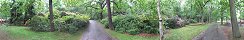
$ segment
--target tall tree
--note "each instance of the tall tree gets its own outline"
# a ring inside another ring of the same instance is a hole
[[[112,21],[111,9],[110,4],[110,0],[106,0],[107,5],[108,17],[109,25],[109,29],[113,30],[114,29]]]
[[[161,13],[160,8],[160,0],[158,0],[157,5],[157,10],[159,21],[159,28],[160,36],[160,40],[163,40],[164,39],[162,26],[162,19],[161,15],[160,11]]]
[[[99,0],[99,5],[101,10],[99,14],[100,15],[100,19],[103,19],[103,9],[106,4],[104,1],[105,0]]]
[[[50,31],[53,32],[54,30],[54,26],[53,19],[54,19],[53,15],[53,11],[52,0],[49,0],[49,8],[50,16],[49,14],[50,24]]]
[[[235,1],[236,0],[229,0],[230,5],[229,3],[230,9],[230,11],[231,15],[230,13],[231,19],[232,28],[233,36],[236,38],[240,38],[241,37],[238,24],[237,23],[237,19],[236,15],[235,4],[234,5]]]
[[[14,0],[10,0],[13,2],[10,7],[11,7],[10,14],[11,14],[10,18],[11,16],[10,21],[9,23],[12,24],[14,20],[14,18],[17,12],[16,12],[19,7],[18,6],[16,7],[13,5],[17,2]]]

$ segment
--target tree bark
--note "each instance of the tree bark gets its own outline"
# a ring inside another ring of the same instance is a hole
[[[52,4],[52,0],[49,0],[49,8],[50,16],[49,14],[50,18],[50,31],[53,32],[54,31],[54,27],[53,18],[54,20],[53,13],[53,9]]]
[[[113,24],[112,21],[112,17],[110,4],[110,0],[106,0],[108,13],[108,17],[109,25],[109,29],[114,30]]]
[[[164,38],[163,34],[162,21],[161,13],[159,12],[161,12],[160,9],[160,0],[158,0],[157,4],[157,8],[159,20],[159,28],[160,36],[160,40],[163,40]]]
[[[223,25],[223,13],[221,13],[221,25]]]
[[[230,11],[231,15],[230,13],[231,19],[232,29],[234,39],[235,38],[240,38],[241,37],[238,24],[237,23],[237,19],[236,15],[235,4],[234,5],[235,1],[236,0],[229,0],[230,5],[229,3],[230,9]]]

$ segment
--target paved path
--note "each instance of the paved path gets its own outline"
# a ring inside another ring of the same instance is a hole
[[[200,37],[196,39],[193,40],[228,40],[227,37],[226,35],[225,37],[223,30],[221,28],[220,24],[214,23],[212,24],[210,24],[209,27],[203,34],[199,35]]]
[[[10,40],[9,36],[4,32],[0,30],[0,40]],[[0,26],[1,26],[1,25],[0,24]]]
[[[102,26],[102,24],[93,20],[89,20],[90,23],[87,29],[83,34],[81,40],[116,40],[110,36],[106,31],[105,33],[104,26]]]

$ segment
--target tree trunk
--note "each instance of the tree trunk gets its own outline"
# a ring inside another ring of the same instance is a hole
[[[235,0],[229,0],[230,6],[229,4],[230,8],[230,11],[231,15],[230,13],[231,19],[232,29],[234,40],[236,38],[240,38],[241,37],[238,24],[237,23],[237,19],[236,15],[235,4],[234,5]]]
[[[102,21],[103,17],[103,3],[100,3],[100,8],[101,10],[99,14],[100,14],[100,18]]]
[[[201,19],[201,23],[204,23],[204,17],[206,15],[202,12],[201,11],[202,14]]]
[[[10,19],[9,23],[12,24],[14,19],[15,14],[14,16],[15,12],[16,14],[16,10],[17,8],[13,6],[15,4],[15,0],[12,0],[13,3],[12,3],[10,7],[11,7],[10,12],[10,17],[9,21]]]
[[[160,36],[160,40],[163,40],[164,38],[163,33],[162,22],[162,18],[160,12],[161,12],[160,9],[160,0],[158,0],[157,4],[157,8],[159,20],[159,28]]]
[[[53,18],[54,20],[53,13],[53,9],[52,4],[52,0],[49,0],[49,8],[50,16],[49,14],[50,18],[49,17],[50,21],[50,31],[53,32],[54,31],[54,27]]]
[[[100,14],[100,20],[104,19],[103,18],[103,11],[102,11],[98,14]]]
[[[223,25],[223,13],[221,13],[221,25]],[[222,11],[221,10],[221,12],[222,12]]]
[[[113,30],[114,29],[112,21],[112,17],[110,4],[110,0],[106,0],[108,13],[108,17],[109,25],[109,29]]]

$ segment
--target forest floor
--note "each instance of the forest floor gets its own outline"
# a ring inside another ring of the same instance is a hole
[[[89,20],[90,23],[88,27],[87,28],[87,29],[83,34],[80,40],[117,40],[115,39],[108,34],[105,30],[106,29],[102,27],[105,27],[100,23],[94,20]]]
[[[228,40],[226,34],[225,34],[222,26],[219,25],[221,24],[213,23],[211,24],[210,24],[208,29],[201,33],[200,34],[200,35],[192,39],[195,40]]]

